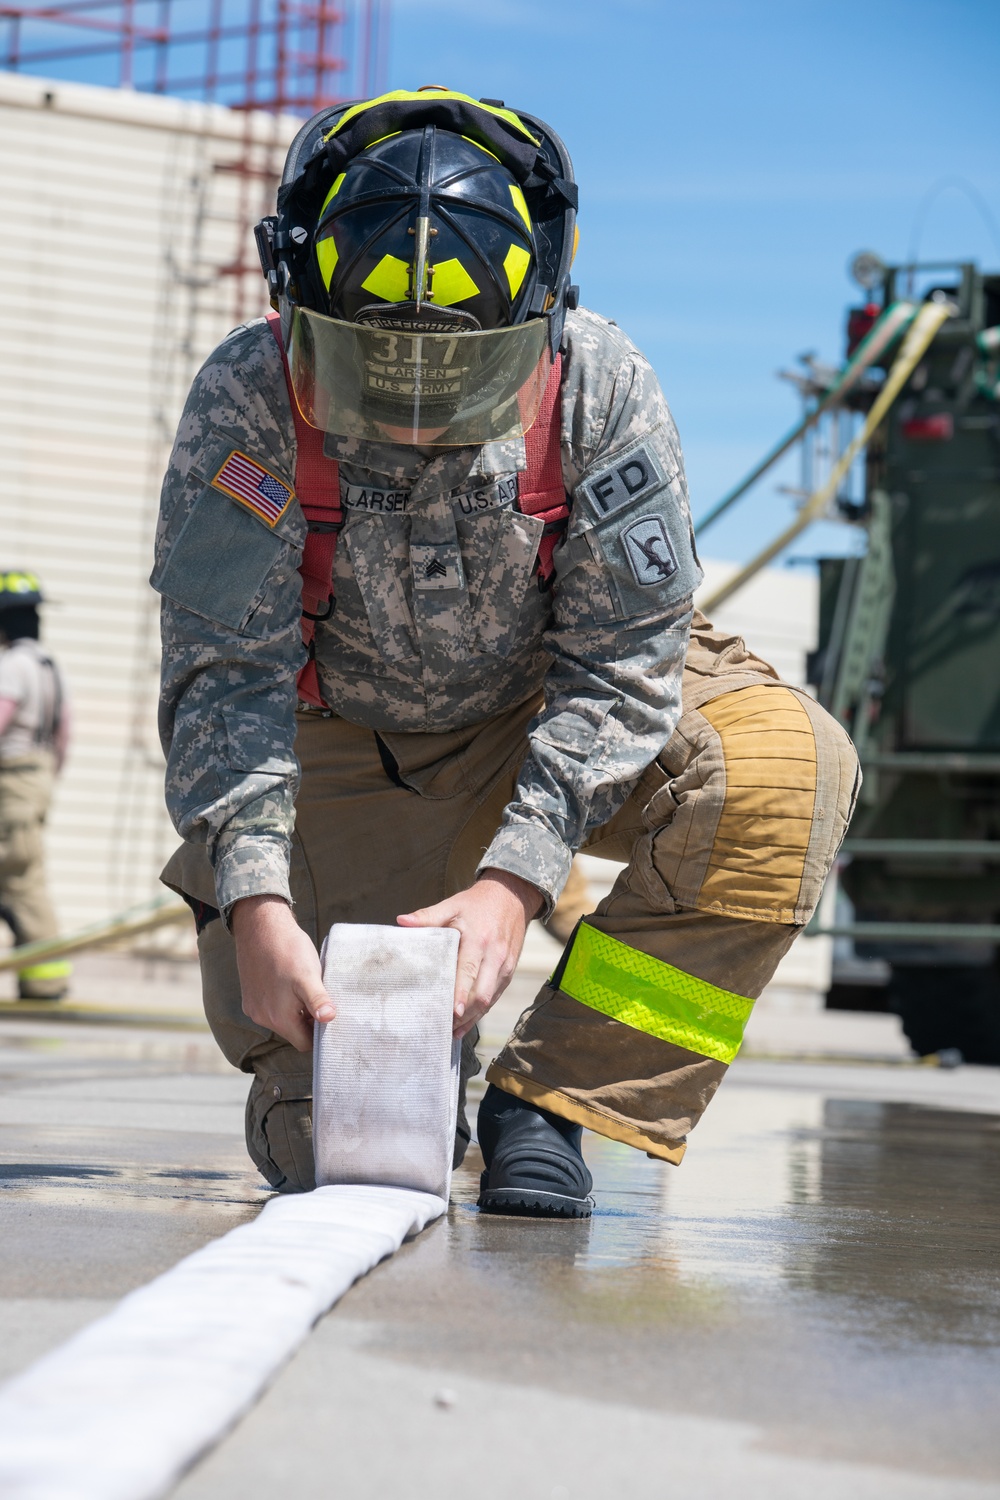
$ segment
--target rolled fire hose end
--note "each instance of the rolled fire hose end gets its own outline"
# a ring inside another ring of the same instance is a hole
[[[338,1008],[334,1021],[316,1026],[314,1054],[313,1135],[317,1185],[366,1184],[413,1189],[448,1199],[458,1098],[460,1044],[452,1039],[453,1002],[459,933],[451,928],[405,928],[340,922],[334,925],[322,949],[324,985]]]

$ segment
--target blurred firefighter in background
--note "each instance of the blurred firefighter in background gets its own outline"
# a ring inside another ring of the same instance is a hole
[[[39,643],[39,606],[43,600],[38,580],[32,573],[13,571],[0,574],[0,913],[18,946],[57,936],[58,926],[46,883],[43,833],[56,778],[62,768],[68,743],[69,721],[65,691],[57,665]],[[24,1000],[58,1000],[67,994],[71,965],[60,960],[30,965],[18,971],[19,997]]]

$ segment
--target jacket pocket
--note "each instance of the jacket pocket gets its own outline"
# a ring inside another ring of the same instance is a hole
[[[348,554],[355,582],[367,612],[374,641],[381,655],[390,661],[412,660],[417,656],[414,621],[404,591],[399,560],[394,558],[380,516],[373,514],[349,525],[343,534],[342,540]]]
[[[284,557],[291,563],[293,550],[285,540],[262,525],[251,514],[207,485],[193,506],[162,564],[154,570],[150,582],[159,593],[199,616],[246,635],[262,638],[271,633],[271,612],[265,608],[270,577]]]
[[[280,718],[242,710],[234,706],[227,706],[219,711],[219,726],[222,732],[221,758],[231,771],[244,775],[258,775],[270,778],[284,779],[297,776],[299,769],[291,744],[295,728]]]
[[[305,540],[306,524],[300,505],[295,502],[294,482],[282,464],[278,464],[268,452],[255,452],[250,444],[240,441],[237,436],[212,427],[206,435],[203,444],[190,464],[190,480],[196,483],[200,480],[237,505],[253,500],[252,494],[235,500],[226,479],[225,469],[229,459],[244,459],[288,492],[292,498],[274,519],[257,516],[260,525],[280,534],[295,547],[301,548]]]
[[[518,626],[525,594],[530,588],[544,523],[540,519],[505,509],[496,516],[496,528],[491,553],[478,594],[473,626],[475,648],[502,658],[510,654],[516,642]]]

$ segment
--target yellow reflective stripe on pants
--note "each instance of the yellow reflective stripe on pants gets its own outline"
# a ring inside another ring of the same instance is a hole
[[[727,1065],[735,1057],[742,1042],[744,1028],[753,1008],[752,1000],[717,987],[623,943],[582,922],[561,971],[552,980],[569,997],[628,1026]]]
[[[24,981],[34,981],[56,979],[69,977],[72,971],[72,966],[70,962],[63,960],[55,960],[27,967],[18,971],[18,979]]]

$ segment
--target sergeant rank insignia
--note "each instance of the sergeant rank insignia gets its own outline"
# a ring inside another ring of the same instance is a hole
[[[466,587],[461,555],[455,543],[423,544],[410,543],[410,554],[414,587],[419,590],[459,590]]]
[[[233,450],[213,480],[213,486],[221,490],[252,511],[272,529],[287,509],[295,492],[260,464],[238,450]]]

